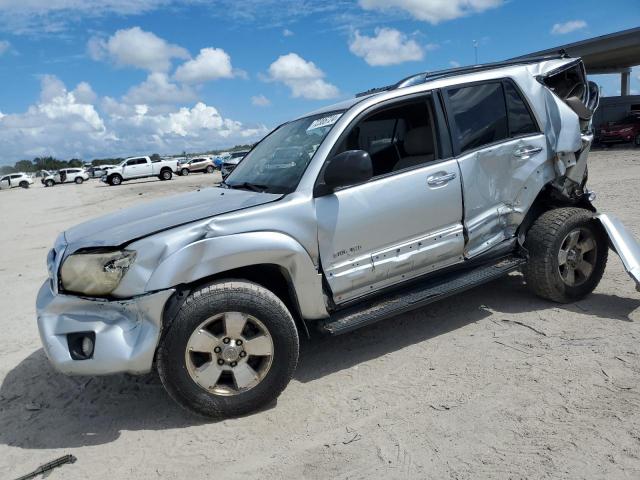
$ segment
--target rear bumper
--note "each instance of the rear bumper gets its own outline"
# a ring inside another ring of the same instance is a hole
[[[617,135],[600,135],[597,139],[598,142],[603,143],[626,143],[634,141],[634,134],[622,135],[615,134]]]
[[[38,294],[36,305],[38,327],[44,349],[52,365],[60,372],[70,375],[101,375],[126,372],[134,374],[150,372],[162,327],[162,317],[165,304],[174,291],[170,289],[126,300],[112,301],[84,298],[53,293],[48,279],[42,286]],[[79,360],[72,359],[67,335],[81,332],[93,332],[95,336],[94,352],[90,359]]]
[[[609,214],[599,213],[596,216],[607,233],[611,246],[621,259],[626,270],[629,275],[636,283],[636,290],[640,291],[640,244],[629,230],[623,225],[619,219]]]

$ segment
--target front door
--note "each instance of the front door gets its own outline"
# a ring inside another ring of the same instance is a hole
[[[340,304],[378,290],[462,261],[464,242],[462,220],[462,198],[459,167],[455,159],[441,160],[436,135],[431,97],[425,96],[411,101],[379,108],[359,119],[349,128],[332,154],[347,150],[367,150],[372,158],[374,177],[367,183],[343,188],[333,193],[316,198],[319,249],[322,267],[336,303]]]

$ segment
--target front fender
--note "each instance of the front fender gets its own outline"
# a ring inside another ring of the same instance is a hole
[[[281,266],[289,275],[302,317],[306,319],[315,319],[326,318],[328,314],[324,301],[321,278],[306,250],[292,237],[276,232],[264,231],[236,234],[199,240],[184,247],[164,259],[151,275],[144,289],[148,292],[162,290],[182,284],[188,284],[233,269],[255,265],[269,264]]]

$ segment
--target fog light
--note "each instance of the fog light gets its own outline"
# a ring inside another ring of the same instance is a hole
[[[93,357],[95,345],[95,332],[79,332],[66,335],[70,354],[72,359],[77,360],[85,360]]]
[[[85,357],[91,357],[93,353],[93,350],[94,346],[93,341],[89,336],[85,336],[82,340],[81,347],[82,352]]]

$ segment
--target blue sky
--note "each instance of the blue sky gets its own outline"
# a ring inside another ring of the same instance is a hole
[[[85,159],[157,152],[162,154],[224,147],[254,141],[283,121],[375,86],[386,85],[412,73],[474,63],[473,40],[477,41],[480,62],[494,61],[640,25],[640,5],[637,0],[590,1],[460,0],[336,0],[332,1],[248,0],[186,0],[0,0],[0,163],[49,154],[62,158],[79,157]],[[618,76],[595,77],[607,94],[618,94]],[[632,72],[632,89],[640,90],[640,71]]]

